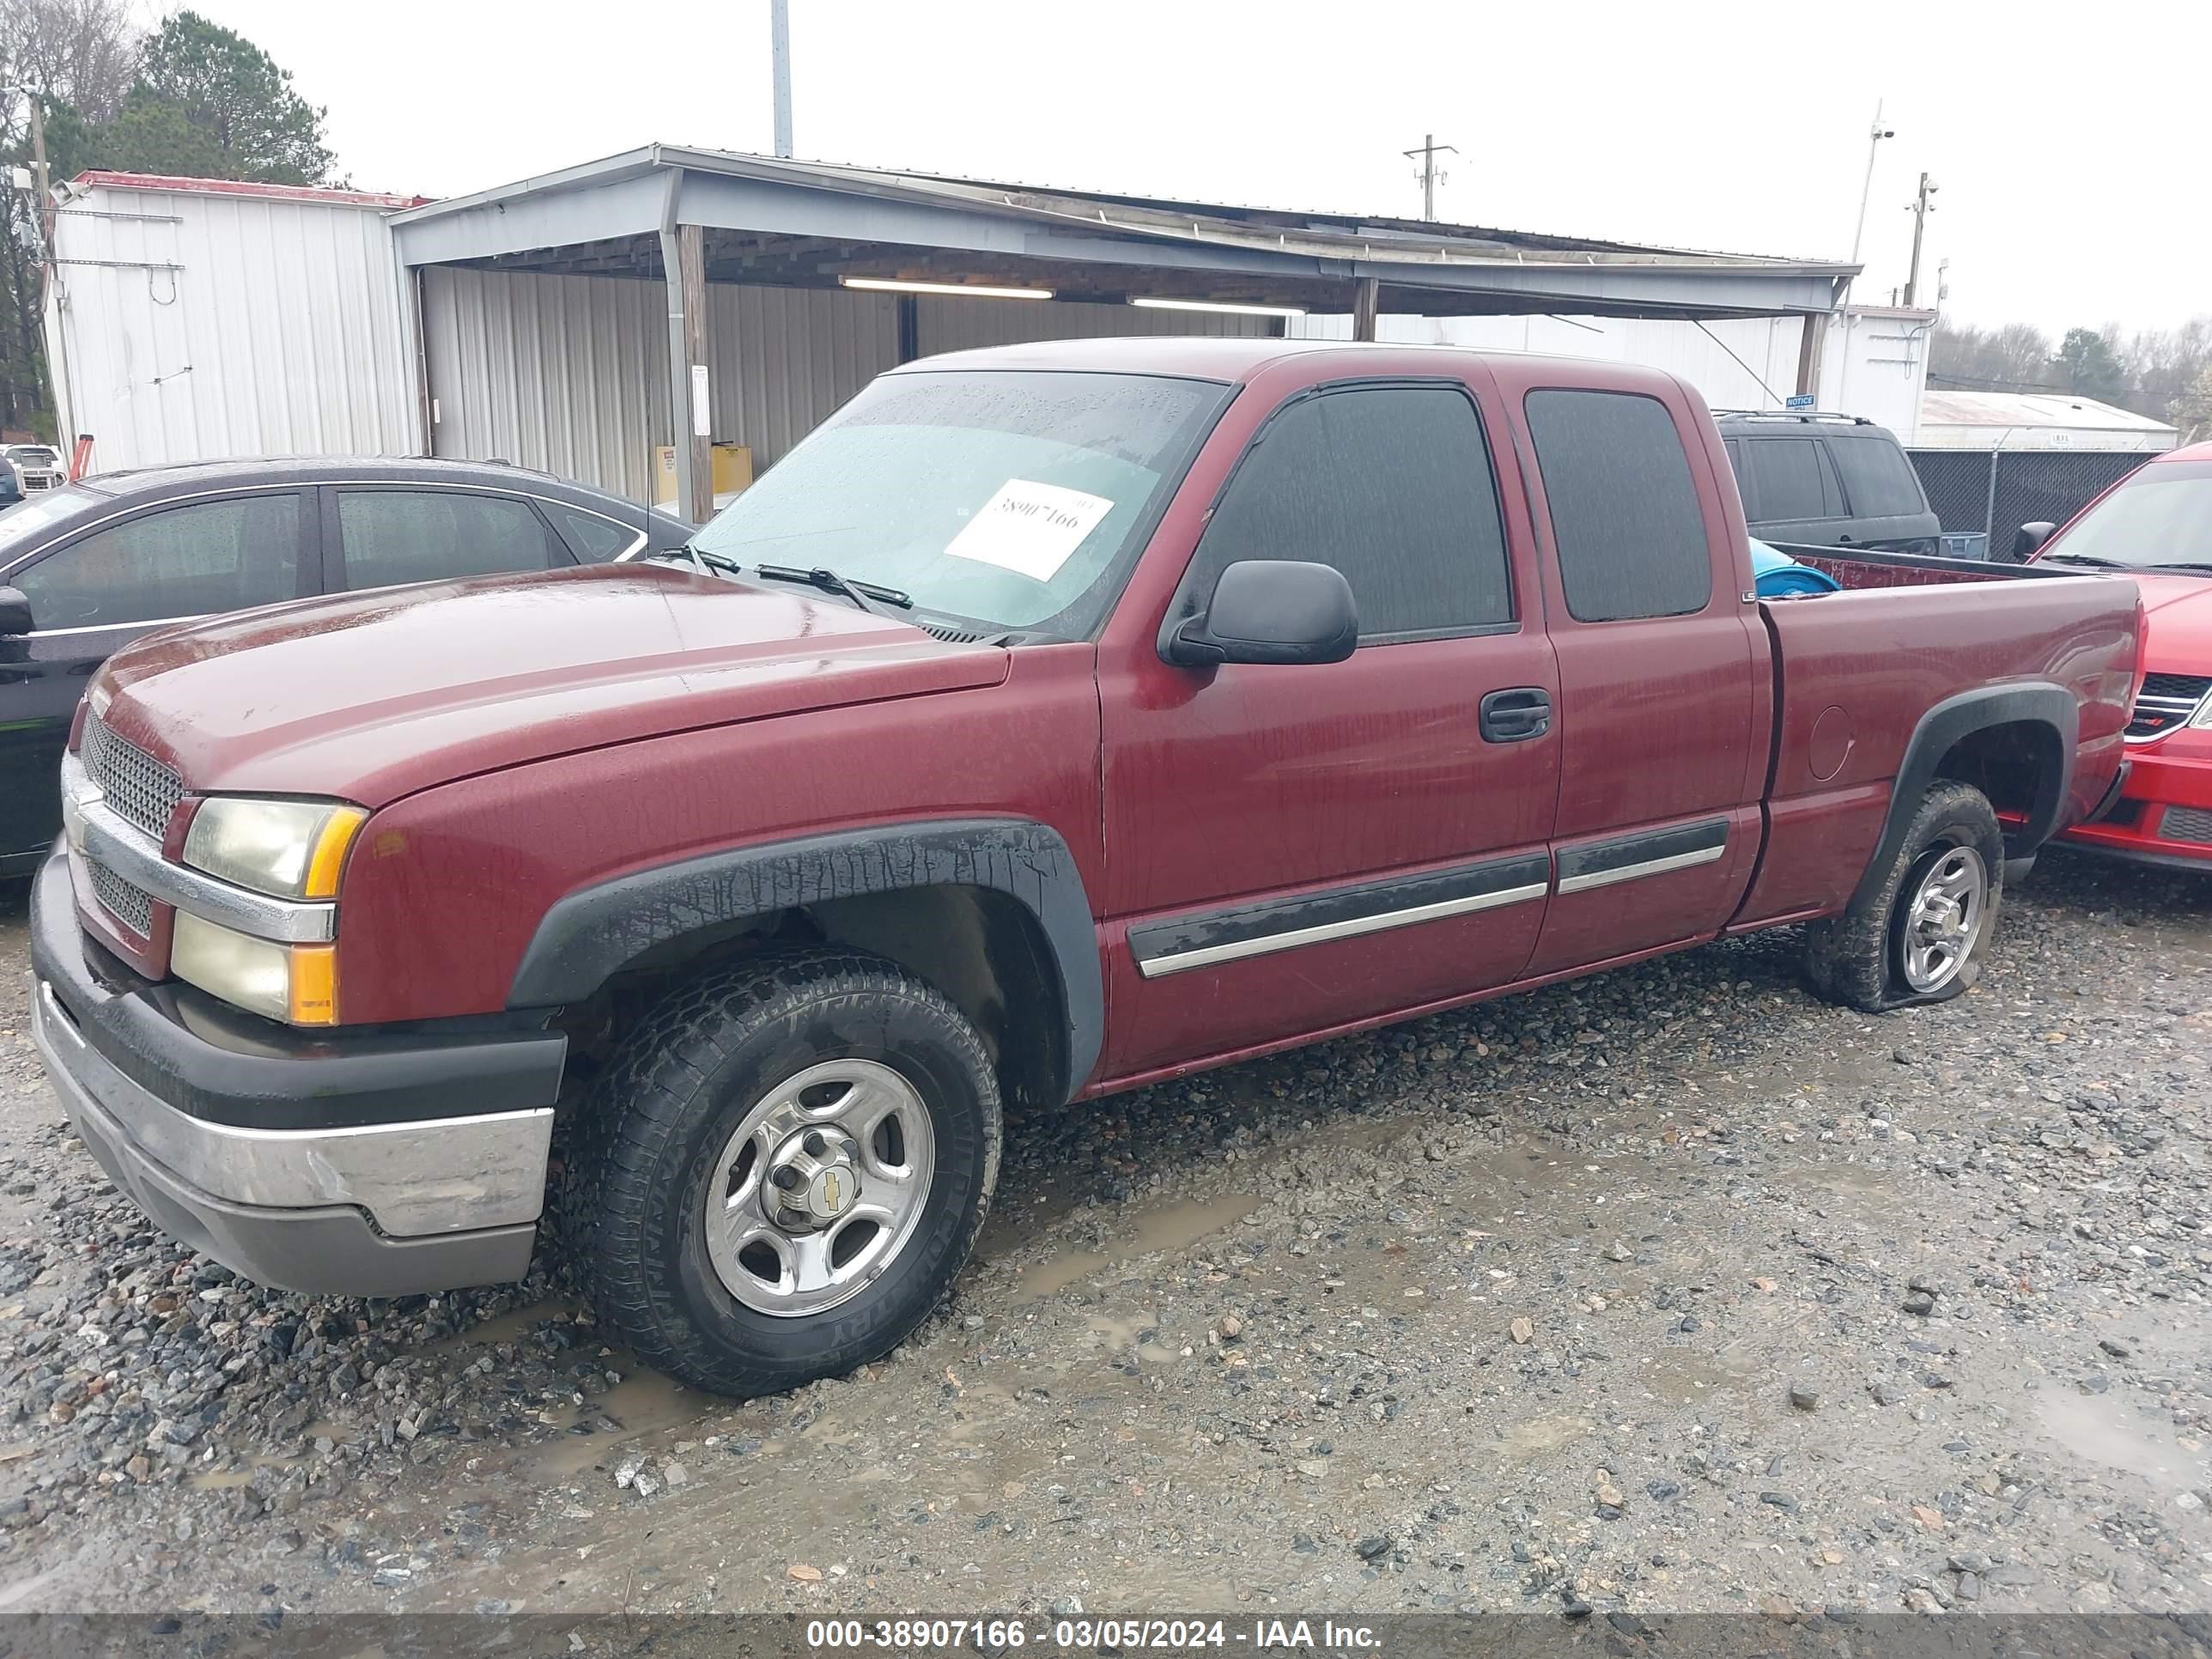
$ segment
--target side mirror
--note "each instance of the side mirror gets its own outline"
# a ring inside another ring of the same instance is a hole
[[[33,631],[34,626],[28,599],[15,586],[0,586],[0,637],[27,635]]]
[[[1353,653],[1358,636],[1357,608],[1350,586],[1340,572],[1327,565],[1303,562],[1243,561],[1226,566],[1218,580],[1206,611],[1172,629],[1164,654],[1170,662],[1194,667],[1217,664],[1316,665],[1343,661]]]
[[[2031,521],[2020,526],[2014,532],[2006,562],[2025,563],[2052,537],[2057,526],[2052,521]]]

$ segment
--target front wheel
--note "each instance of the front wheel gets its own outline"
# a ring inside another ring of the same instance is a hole
[[[750,959],[675,994],[626,1038],[595,1097],[572,1164],[571,1240],[601,1322],[651,1365],[698,1388],[740,1398],[781,1390],[880,1358],[917,1326],[941,1298],[974,1246],[997,1175],[1002,1119],[994,1073],[976,1032],[943,995],[890,962],[848,951],[813,949]]]
[[[1973,983],[2000,905],[2006,866],[2002,830],[1988,799],[1970,784],[1942,780],[1929,787],[1879,885],[1839,916],[1811,924],[1807,930],[1807,975],[1821,994],[1869,1012],[1956,997]]]

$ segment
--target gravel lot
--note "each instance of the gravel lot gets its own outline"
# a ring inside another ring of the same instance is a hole
[[[27,1039],[21,895],[0,922],[0,1607],[17,1610],[1024,1611],[1506,1609],[1554,1614],[1704,1611],[2197,1611],[2212,1605],[2212,1212],[2206,1118],[2212,1069],[2212,884],[2128,871],[2054,853],[2008,902],[1990,973],[1947,1007],[1872,1018],[1814,1003],[1797,984],[1794,935],[1749,940],[1013,1125],[993,1227],[950,1309],[884,1365],[781,1398],[731,1407],[639,1371],[544,1280],[504,1291],[362,1304],[263,1292],[161,1240],[110,1189],[64,1122]]]

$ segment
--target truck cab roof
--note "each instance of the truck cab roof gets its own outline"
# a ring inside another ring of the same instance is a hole
[[[1425,362],[1438,374],[1461,374],[1470,357],[1497,366],[1511,365],[1521,377],[1554,366],[1566,385],[1587,385],[1596,374],[1608,386],[1641,381],[1655,388],[1680,385],[1676,377],[1662,370],[1583,359],[1441,345],[1255,337],[1146,337],[1054,341],[989,347],[939,355],[900,366],[890,373],[905,374],[955,370],[1054,371],[1162,375],[1236,384],[1250,380],[1271,368],[1294,361],[1327,366],[1318,378],[1354,377],[1364,372],[1403,374]]]

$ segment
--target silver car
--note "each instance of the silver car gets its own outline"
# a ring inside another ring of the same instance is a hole
[[[56,488],[67,481],[64,466],[59,452],[51,447],[34,444],[12,445],[0,453],[15,472],[24,494]]]

